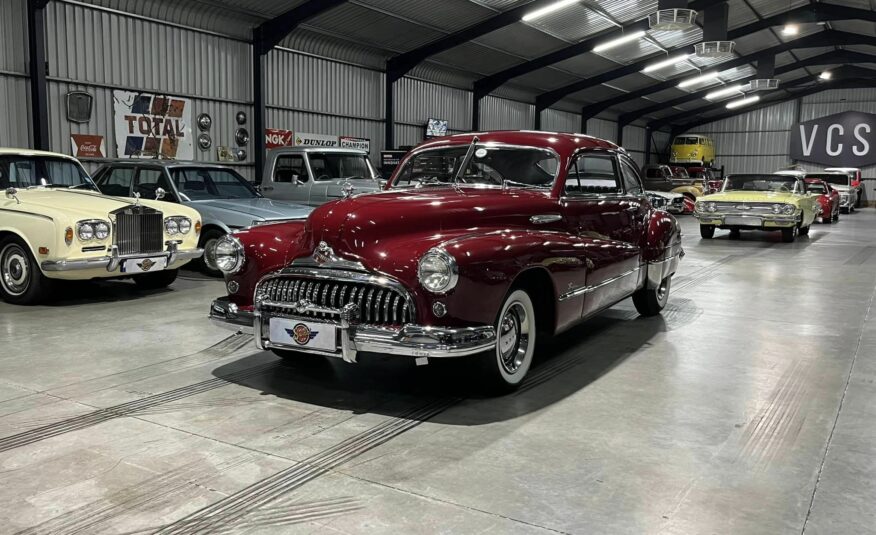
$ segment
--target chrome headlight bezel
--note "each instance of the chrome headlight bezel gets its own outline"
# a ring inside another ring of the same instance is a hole
[[[192,220],[185,216],[170,216],[165,218],[164,223],[164,229],[166,234],[170,236],[181,235],[185,235],[192,231]]]
[[[217,267],[224,275],[231,275],[237,273],[241,270],[245,263],[245,250],[241,242],[235,237],[231,235],[226,235],[214,243],[214,260]],[[232,258],[232,260],[227,264],[220,260],[220,254],[224,257]]]
[[[433,294],[442,295],[447,293],[456,287],[459,277],[458,266],[454,256],[441,248],[432,248],[419,259],[417,271],[418,281],[423,288]],[[436,274],[439,278],[435,279]]]
[[[109,221],[98,219],[89,219],[76,222],[76,236],[81,242],[100,241],[106,240],[109,236],[111,227]]]
[[[791,204],[784,204],[782,208],[782,212],[786,215],[791,215],[795,213],[796,211],[796,206]]]

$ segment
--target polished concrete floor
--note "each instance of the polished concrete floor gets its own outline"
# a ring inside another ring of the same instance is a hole
[[[220,330],[204,320],[209,300],[222,292],[222,283],[188,272],[167,291],[139,294],[130,283],[86,283],[65,288],[69,294],[48,306],[24,308],[0,304],[0,532],[5,533],[636,533],[874,533],[876,522],[876,210],[841,217],[840,224],[819,226],[795,244],[782,244],[776,234],[750,233],[732,242],[723,231],[712,241],[701,241],[694,220],[684,217],[686,255],[663,317],[638,319],[629,300],[556,340],[542,355],[520,392],[500,398],[483,397],[466,377],[464,362],[417,368],[396,358],[353,365],[307,358],[291,366],[255,349],[249,338]]]

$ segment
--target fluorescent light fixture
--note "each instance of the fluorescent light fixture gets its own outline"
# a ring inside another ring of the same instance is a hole
[[[695,54],[690,53],[667,59],[647,66],[640,72],[646,73],[661,69],[670,66],[686,61],[689,58]]]
[[[795,24],[788,24],[783,27],[782,32],[783,35],[790,36],[798,35],[799,31],[799,26]]]
[[[830,80],[832,77],[832,73],[829,71],[823,71],[818,77],[822,80]]]
[[[756,95],[749,97],[729,102],[726,106],[727,109],[732,109],[752,104],[760,100],[760,96]]]
[[[593,52],[599,52],[633,41],[642,37],[647,33],[643,30],[639,30],[622,36],[610,41],[601,44],[594,47]]]
[[[522,18],[523,21],[530,21],[578,3],[581,0],[560,0],[554,3],[526,14]]]
[[[720,89],[716,90],[706,94],[705,98],[708,100],[713,100],[728,96],[732,94],[742,92],[742,89],[748,84],[739,84],[737,85],[730,86]]]
[[[682,88],[716,79],[719,75],[719,72],[715,71],[703,74],[696,77],[685,80],[679,83],[677,87]]]

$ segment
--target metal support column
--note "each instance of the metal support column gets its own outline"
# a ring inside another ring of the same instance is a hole
[[[386,73],[385,102],[385,150],[394,150],[395,146],[394,129],[395,129],[394,114],[394,84],[397,79],[395,70],[387,69]]]
[[[265,81],[264,70],[265,54],[259,45],[261,38],[257,27],[253,32],[256,39],[252,47],[253,91],[253,130],[252,134],[253,146],[252,156],[255,164],[255,172],[254,181],[258,184],[263,179],[265,170],[266,146],[265,128],[266,122],[266,107],[264,89]]]
[[[50,137],[48,115],[47,74],[45,39],[45,8],[48,0],[27,0],[27,13],[29,56],[29,65],[33,147],[42,150],[50,150]]]

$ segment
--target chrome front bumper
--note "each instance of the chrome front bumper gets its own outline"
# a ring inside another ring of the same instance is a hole
[[[166,263],[168,267],[175,262],[182,260],[190,260],[198,258],[203,254],[203,249],[178,250],[178,243],[168,242],[166,251],[154,253],[143,253],[127,255],[120,255],[116,245],[111,246],[109,255],[93,258],[60,260],[56,261],[45,261],[41,263],[43,271],[55,272],[64,271],[84,270],[98,268],[105,268],[109,273],[117,270],[122,261],[136,259],[163,257],[167,259]]]
[[[694,216],[704,225],[759,228],[777,228],[793,226],[797,224],[799,220],[799,212],[792,215],[784,215],[768,214],[764,213],[755,215],[745,214],[732,214],[710,213],[694,212]],[[733,221],[729,223],[726,221],[729,217]]]
[[[356,363],[358,352],[387,354],[413,357],[444,358],[467,356],[494,349],[496,342],[495,329],[491,326],[445,328],[408,324],[396,329],[370,325],[357,324],[358,310],[357,305],[348,305],[342,309],[332,309],[316,306],[304,299],[291,306],[298,314],[263,314],[257,305],[253,313],[243,312],[226,298],[219,298],[212,303],[209,317],[214,323],[236,331],[253,334],[256,346],[262,349],[281,349],[342,358],[345,362]],[[338,329],[338,343],[335,351],[324,351],[293,345],[278,344],[268,339],[270,317],[296,319],[304,322],[333,323]],[[315,312],[340,315],[341,320],[337,322],[306,316],[303,312]],[[263,302],[264,305],[276,305],[270,302]]]

